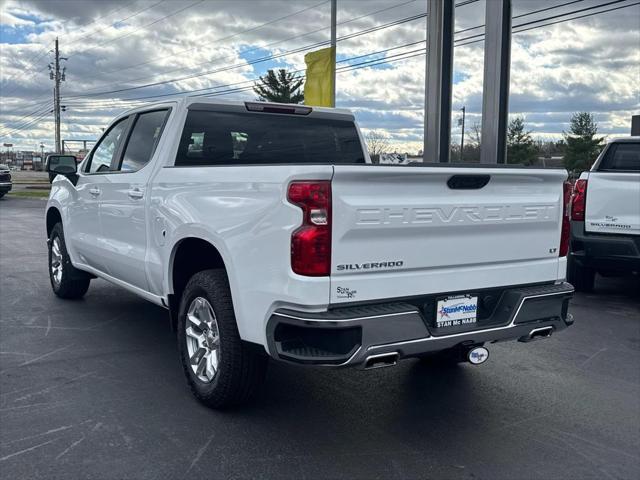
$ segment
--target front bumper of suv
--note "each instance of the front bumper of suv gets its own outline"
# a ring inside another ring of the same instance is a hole
[[[421,308],[414,302],[395,302],[362,306],[334,308],[322,313],[309,313],[286,309],[275,310],[266,327],[270,354],[277,359],[297,364],[333,366],[364,366],[368,360],[377,356],[393,355],[397,358],[414,357],[433,352],[492,342],[511,340],[529,341],[565,329],[574,322],[568,311],[568,303],[573,294],[573,287],[567,283],[509,288],[502,290],[487,314],[472,326],[452,327],[445,332],[434,328],[428,314],[427,307]],[[427,297],[424,305],[432,305]]]
[[[5,193],[7,193],[11,191],[12,189],[12,182],[8,182],[0,181],[0,192]]]

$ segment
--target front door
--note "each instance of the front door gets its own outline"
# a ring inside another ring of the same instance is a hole
[[[106,175],[107,181],[102,187],[100,206],[100,218],[102,233],[105,243],[105,252],[110,274],[116,278],[145,291],[149,291],[145,265],[147,246],[147,188],[153,169],[152,158],[169,110],[164,109],[140,113],[135,116],[128,139],[114,163],[111,172]]]

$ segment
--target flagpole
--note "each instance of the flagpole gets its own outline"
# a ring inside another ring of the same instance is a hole
[[[336,88],[336,31],[337,9],[337,0],[331,0],[331,36],[332,58],[332,77],[331,100],[331,106],[335,108]]]

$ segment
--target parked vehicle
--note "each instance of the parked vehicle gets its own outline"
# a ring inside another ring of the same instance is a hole
[[[0,164],[0,197],[1,199],[4,195],[12,190],[12,178],[9,167],[3,164]]]
[[[589,172],[584,172],[576,182],[573,190],[571,204],[571,252],[569,257],[568,278],[577,290],[592,291],[596,272],[606,276],[617,276],[640,272],[640,136],[614,139],[608,142]]]
[[[568,173],[564,170],[505,166],[433,165],[408,166],[372,165],[353,115],[345,110],[265,103],[229,103],[193,98],[131,110],[114,121],[78,168],[57,166],[46,213],[52,291],[62,298],[82,298],[93,276],[102,277],[169,310],[187,380],[196,397],[211,407],[221,407],[247,400],[263,379],[268,357],[300,365],[379,367],[394,365],[399,359],[440,353],[441,358],[481,363],[489,356],[484,343],[513,339],[526,342],[547,337],[574,322],[566,310],[574,288],[564,281],[569,237],[566,205],[570,191],[562,188]]]

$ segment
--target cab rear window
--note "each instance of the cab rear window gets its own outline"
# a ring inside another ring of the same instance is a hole
[[[200,111],[190,111],[185,122],[174,166],[253,165],[258,164],[342,164],[365,163],[363,151],[355,125],[352,121],[333,120],[258,113],[231,113]]]
[[[627,143],[617,143],[610,146],[603,159],[601,164],[598,169],[600,171],[632,171],[636,172],[640,171],[640,143],[631,142]]]

